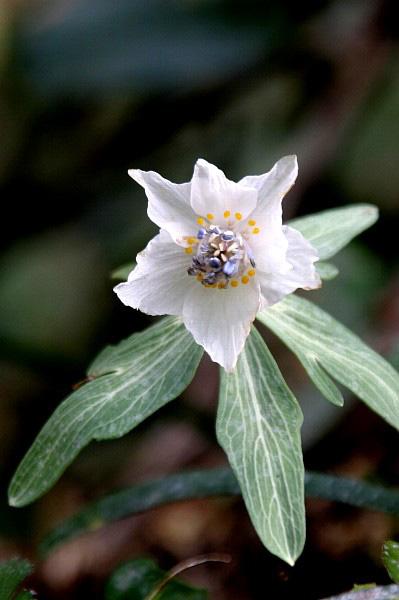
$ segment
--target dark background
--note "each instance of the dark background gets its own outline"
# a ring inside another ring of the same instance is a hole
[[[38,561],[36,544],[53,525],[94,499],[118,487],[187,468],[219,465],[226,461],[214,438],[214,415],[217,396],[217,369],[205,360],[192,386],[178,399],[123,439],[89,446],[47,496],[26,509],[8,509],[5,491],[12,473],[44,421],[84,375],[85,368],[98,350],[146,326],[151,318],[123,307],[112,292],[111,270],[134,257],[156,230],[147,218],[144,192],[125,173],[131,167],[155,170],[174,181],[189,181],[195,160],[201,156],[221,167],[231,179],[267,171],[283,154],[298,154],[300,179],[285,201],[285,218],[356,202],[374,202],[382,212],[378,223],[336,258],[341,276],[308,296],[348,325],[395,364],[399,364],[399,273],[397,259],[399,219],[399,92],[398,33],[393,2],[350,0],[296,2],[205,0],[2,0],[0,7],[0,192],[1,196],[0,323],[0,450],[1,455],[0,560],[18,554]],[[199,553],[221,551],[232,554],[232,565],[206,565],[190,572],[190,580],[210,589],[212,599],[303,598],[314,600],[364,582],[389,583],[380,561],[381,542],[399,533],[398,522],[384,515],[318,501],[308,501],[308,539],[305,551],[293,570],[271,556],[259,543],[240,500],[215,499],[168,506],[114,525],[63,546],[39,566],[31,584],[44,599],[100,598],[104,582],[121,560],[144,555],[154,556],[164,569]],[[305,416],[303,435],[306,467],[396,485],[399,473],[398,434],[348,396],[346,409],[331,408],[311,386],[295,360],[270,336],[270,345],[287,379],[303,405]]]

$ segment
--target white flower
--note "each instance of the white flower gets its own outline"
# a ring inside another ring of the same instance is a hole
[[[148,200],[148,216],[161,230],[137,257],[137,267],[129,274],[128,281],[115,286],[115,292],[124,304],[152,315],[179,315],[197,343],[203,346],[213,360],[228,370],[232,370],[243,347],[252,322],[259,310],[275,303],[298,288],[311,289],[320,287],[320,280],[313,263],[318,260],[317,253],[299,232],[282,224],[282,199],[294,183],[297,175],[296,156],[287,156],[278,161],[270,171],[262,175],[245,177],[237,183],[228,180],[220,169],[202,159],[197,160],[191,182],[180,184],[172,183],[153,171],[130,170],[129,175],[144,187]]]

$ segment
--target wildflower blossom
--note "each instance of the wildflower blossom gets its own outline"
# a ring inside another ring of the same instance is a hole
[[[198,344],[202,345],[212,359],[228,370],[232,370],[243,347],[251,325],[258,311],[277,302],[298,288],[313,289],[320,286],[320,279],[313,264],[318,258],[316,251],[297,230],[282,224],[282,199],[294,183],[297,175],[296,156],[287,156],[278,161],[270,171],[262,175],[245,177],[237,183],[228,180],[220,169],[202,159],[197,160],[191,182],[176,185],[152,171],[130,170],[128,174],[144,188],[148,199],[148,217],[160,227],[160,231],[137,257],[137,267],[129,274],[128,281],[115,286],[115,292],[124,304],[152,315],[168,314],[180,316]]]

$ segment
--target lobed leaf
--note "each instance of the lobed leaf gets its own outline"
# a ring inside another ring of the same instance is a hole
[[[328,314],[305,299],[292,295],[258,314],[258,319],[278,335],[297,356],[318,388],[328,399],[336,404],[342,403],[341,396],[335,385],[328,377],[327,373],[347,387],[373,410],[393,426],[399,429],[399,375],[391,365],[363,342],[358,337]]]
[[[194,375],[203,352],[177,317],[168,317],[140,333],[134,334],[114,347],[105,348],[89,368],[88,375],[89,382],[76,390],[60,405],[43,428],[16,471],[9,489],[9,503],[14,506],[22,506],[34,500],[50,488],[82,449],[91,441],[119,437],[125,434],[162,406],[179,395],[187,386]]]
[[[235,371],[228,374],[222,371],[219,404],[217,416],[217,437],[227,456],[240,485],[245,503],[254,526],[261,540],[270,551],[292,565],[303,549],[305,538],[304,492],[304,473],[300,434],[302,415],[299,405],[286,384],[274,360],[259,333],[253,328],[238,361]]]
[[[356,236],[369,227],[374,224],[378,217],[378,210],[375,206],[368,204],[357,204],[347,206],[343,208],[333,209],[327,210],[304,217],[298,218],[290,221],[289,225],[300,231],[303,235],[314,247],[318,252],[320,260],[324,260],[329,259],[345,246]]]

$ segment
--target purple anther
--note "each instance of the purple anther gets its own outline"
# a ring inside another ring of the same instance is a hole
[[[229,260],[224,264],[223,271],[227,276],[232,276],[237,270],[237,265],[236,263]]]
[[[216,279],[216,274],[213,272],[209,273],[208,273],[201,282],[203,285],[207,285],[207,284],[211,285],[211,284],[215,283]]]
[[[199,269],[201,270],[204,266],[204,257],[202,256],[194,256],[192,260],[192,265],[194,268]]]
[[[231,230],[227,230],[222,233],[221,238],[224,241],[230,241],[234,239],[234,232],[230,231]]]
[[[213,257],[209,259],[209,265],[212,269],[216,270],[220,270],[221,268],[221,263],[220,259],[216,257]]]
[[[200,228],[198,231],[197,236],[198,239],[202,239],[204,238],[206,234],[206,230],[204,228]]]

